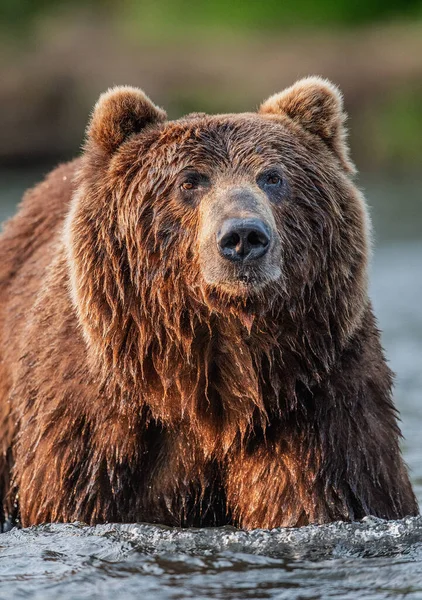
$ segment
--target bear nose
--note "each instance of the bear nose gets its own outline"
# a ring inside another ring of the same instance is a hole
[[[234,261],[243,261],[257,259],[261,258],[268,250],[270,243],[270,234],[267,225],[261,220],[253,218],[245,219],[236,219],[232,218],[224,221],[220,230],[217,234],[217,244],[222,255],[229,260]]]

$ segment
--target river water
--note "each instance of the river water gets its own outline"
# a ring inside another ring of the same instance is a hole
[[[422,517],[387,522],[369,517],[361,523],[310,526],[297,529],[241,531],[231,528],[184,530],[142,524],[87,526],[80,524],[49,524],[24,530],[15,529],[0,536],[0,599],[74,600],[85,599],[219,599],[232,600],[255,599],[358,599],[375,600],[390,598],[422,599]],[[402,416],[403,450],[418,499],[422,503],[422,180],[365,178],[364,184],[373,219],[375,232],[374,258],[371,273],[371,295],[383,334],[383,341],[391,366],[397,375],[395,399]],[[38,172],[0,173],[0,221],[10,215],[23,190],[39,178]]]

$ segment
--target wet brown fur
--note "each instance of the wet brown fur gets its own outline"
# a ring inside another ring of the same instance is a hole
[[[49,521],[143,521],[188,526],[232,524],[246,528],[288,526],[358,519],[368,514],[394,519],[419,512],[399,450],[400,434],[391,395],[392,375],[385,362],[367,291],[368,223],[364,201],[349,176],[353,170],[345,143],[341,97],[333,85],[313,77],[269,99],[257,114],[207,116],[199,113],[170,123],[140,90],[120,88],[103,95],[94,112],[82,158],[54,170],[43,183],[27,193],[17,215],[5,227],[0,243],[1,342],[0,385],[0,500],[5,518],[19,512],[23,526]],[[178,174],[189,164],[208,172],[217,191],[235,184],[255,191],[255,174],[274,160],[282,164],[287,184],[282,203],[270,205],[281,246],[281,276],[270,281],[262,268],[262,286],[230,288],[204,282],[200,245],[201,233],[208,224],[216,194],[205,195],[202,204],[183,204],[175,191]]]

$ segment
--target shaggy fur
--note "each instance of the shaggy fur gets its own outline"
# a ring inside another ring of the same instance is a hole
[[[198,113],[170,123],[141,91],[120,87],[102,96],[93,113],[83,157],[53,171],[41,185],[27,193],[17,215],[6,226],[0,242],[1,345],[0,380],[0,502],[4,517],[19,518],[24,526],[50,521],[143,521],[186,526],[233,524],[244,528],[289,526],[357,519],[370,514],[389,519],[417,514],[418,509],[399,450],[399,431],[391,394],[392,375],[386,365],[367,292],[368,222],[364,201],[350,179],[352,168],[345,143],[341,95],[330,83],[312,77],[267,100],[257,114],[207,116]],[[258,215],[270,224],[273,243],[264,261],[241,276],[215,250],[216,222],[230,211]],[[282,173],[282,183],[273,188],[258,184],[260,172],[275,165]],[[202,178],[193,192],[180,178],[193,168]]]

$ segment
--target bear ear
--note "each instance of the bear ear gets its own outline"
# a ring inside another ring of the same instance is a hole
[[[91,120],[87,130],[87,139],[92,142],[108,154],[112,154],[130,136],[139,132],[148,125],[165,121],[167,116],[165,112],[154,104],[140,89],[127,86],[120,86],[110,89],[101,95],[94,108]]]
[[[261,106],[259,112],[264,115],[286,115],[306,130],[320,137],[332,149],[339,159],[347,172],[352,173],[356,170],[349,157],[349,151],[346,139],[346,132],[344,124],[347,117],[343,110],[343,101],[341,92],[334,84],[322,78],[314,76],[302,79],[283,91],[268,98]]]

